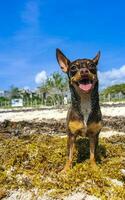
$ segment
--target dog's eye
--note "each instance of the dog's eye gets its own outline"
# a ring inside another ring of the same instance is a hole
[[[77,67],[74,65],[70,68],[71,70],[72,71],[77,71]]]
[[[96,66],[92,63],[90,63],[88,67],[89,69],[92,73],[96,73]]]
[[[95,68],[95,65],[93,63],[89,63],[88,67],[89,65],[89,68]]]

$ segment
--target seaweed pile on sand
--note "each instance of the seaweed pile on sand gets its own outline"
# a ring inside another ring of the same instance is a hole
[[[29,191],[33,194],[32,198],[37,196],[41,196],[47,193],[53,199],[61,199],[75,191],[80,192],[85,192],[90,195],[93,195],[103,200],[109,199],[114,200],[121,200],[125,199],[125,176],[122,172],[125,168],[125,136],[112,136],[114,137],[100,139],[100,145],[98,149],[98,163],[97,168],[93,169],[90,165],[88,160],[89,156],[89,141],[85,138],[79,138],[76,143],[76,147],[73,164],[73,168],[65,174],[60,173],[65,163],[66,159],[66,138],[55,135],[55,136],[40,134],[39,133],[27,135],[14,136],[12,137],[8,134],[0,133],[0,198],[1,199],[8,195],[10,191],[16,190],[20,190]]]
[[[66,120],[64,119],[59,120],[51,119],[44,119],[41,121],[20,121],[16,122],[7,120],[5,120],[2,122],[0,122],[0,132],[4,133],[8,133],[8,135],[18,136],[23,135],[30,135],[38,133],[39,134],[49,134],[53,135],[58,134],[62,135],[66,134]],[[105,116],[104,115],[103,120],[104,129],[113,130],[122,131],[120,132],[125,132],[125,117],[117,117]]]

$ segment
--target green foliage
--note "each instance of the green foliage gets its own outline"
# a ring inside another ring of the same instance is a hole
[[[62,104],[63,102],[64,97],[64,93],[68,90],[68,81],[67,77],[57,72],[55,72],[48,78],[47,78],[46,82],[40,86],[39,90],[42,94],[45,93],[51,95],[52,99],[48,98],[47,101],[47,105],[51,105]]]
[[[41,87],[39,88],[41,92],[46,92],[46,93],[53,89],[54,88],[58,90],[56,91],[61,91],[63,92],[66,88],[67,90],[68,84],[68,82],[66,77],[61,74],[57,72],[55,72],[49,77],[48,77],[45,83],[41,85]]]
[[[68,174],[61,174],[60,172],[64,166],[66,159],[66,138],[61,138],[58,136],[41,135],[37,134],[24,137],[17,138],[17,137],[8,138],[1,134],[0,135],[0,188],[5,191],[12,189],[24,188],[27,190],[34,188],[38,188],[40,194],[44,193],[49,190],[51,190],[50,195],[55,198],[61,196],[61,198],[75,190],[77,188],[95,196],[100,197],[105,200],[108,199],[125,199],[125,192],[124,187],[117,186],[112,183],[109,179],[117,179],[124,182],[125,178],[120,171],[123,168],[125,168],[125,147],[124,143],[125,139],[125,136],[118,136],[107,139],[100,139],[100,145],[98,151],[99,156],[98,161],[98,168],[92,168],[87,160],[89,155],[88,152],[88,140],[81,138],[77,140],[76,148],[73,162],[74,164],[73,168],[66,173]],[[85,155],[80,157],[80,152]]]
[[[125,94],[125,84],[124,83],[122,84],[114,85],[109,87],[105,89],[101,92],[101,95],[103,95],[107,96],[109,94],[116,94],[120,92],[124,94]]]
[[[67,77],[62,74],[58,73],[59,72],[55,72],[49,77],[48,77],[46,81],[38,88],[39,92],[39,94],[36,92],[32,93],[27,90],[27,91],[22,89],[22,90],[17,87],[13,86],[11,86],[10,91],[10,97],[7,99],[3,97],[0,97],[0,105],[3,107],[10,107],[11,101],[9,100],[16,98],[22,98],[23,100],[23,105],[26,106],[33,106],[40,105],[41,103],[49,106],[54,105],[62,105],[63,103],[65,93],[68,89],[68,81]],[[46,97],[49,96],[48,98]]]
[[[0,97],[0,103],[7,101],[9,101],[9,99],[5,97]]]
[[[57,72],[55,72],[52,74],[52,78],[51,79],[53,83],[53,86],[58,89],[58,90],[62,92],[65,91],[68,87],[68,82],[66,78],[66,77],[61,74]]]
[[[19,88],[14,86],[11,86],[10,91],[10,96],[11,100],[13,98],[20,98],[20,95]]]

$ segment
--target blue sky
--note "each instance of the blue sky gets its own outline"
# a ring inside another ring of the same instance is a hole
[[[36,88],[40,83],[39,79],[48,76],[55,71],[60,71],[60,70],[55,57],[55,50],[58,46],[71,60],[78,58],[93,58],[99,49],[101,51],[101,57],[99,65],[99,75],[101,88],[117,83],[124,82],[125,78],[125,2],[121,0],[117,1],[109,0],[102,1],[96,0],[79,0],[75,1],[71,0],[65,0],[61,1],[53,0],[23,0],[19,1],[15,0],[7,0],[1,1],[0,12],[0,89],[8,89],[12,84],[21,88],[25,87]]]

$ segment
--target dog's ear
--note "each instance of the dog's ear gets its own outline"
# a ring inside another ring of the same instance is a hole
[[[101,52],[99,51],[95,57],[94,56],[93,61],[97,66],[100,56]]]
[[[61,49],[56,49],[56,57],[59,64],[63,72],[67,73],[69,69],[69,64],[70,62],[66,57],[60,50]]]

